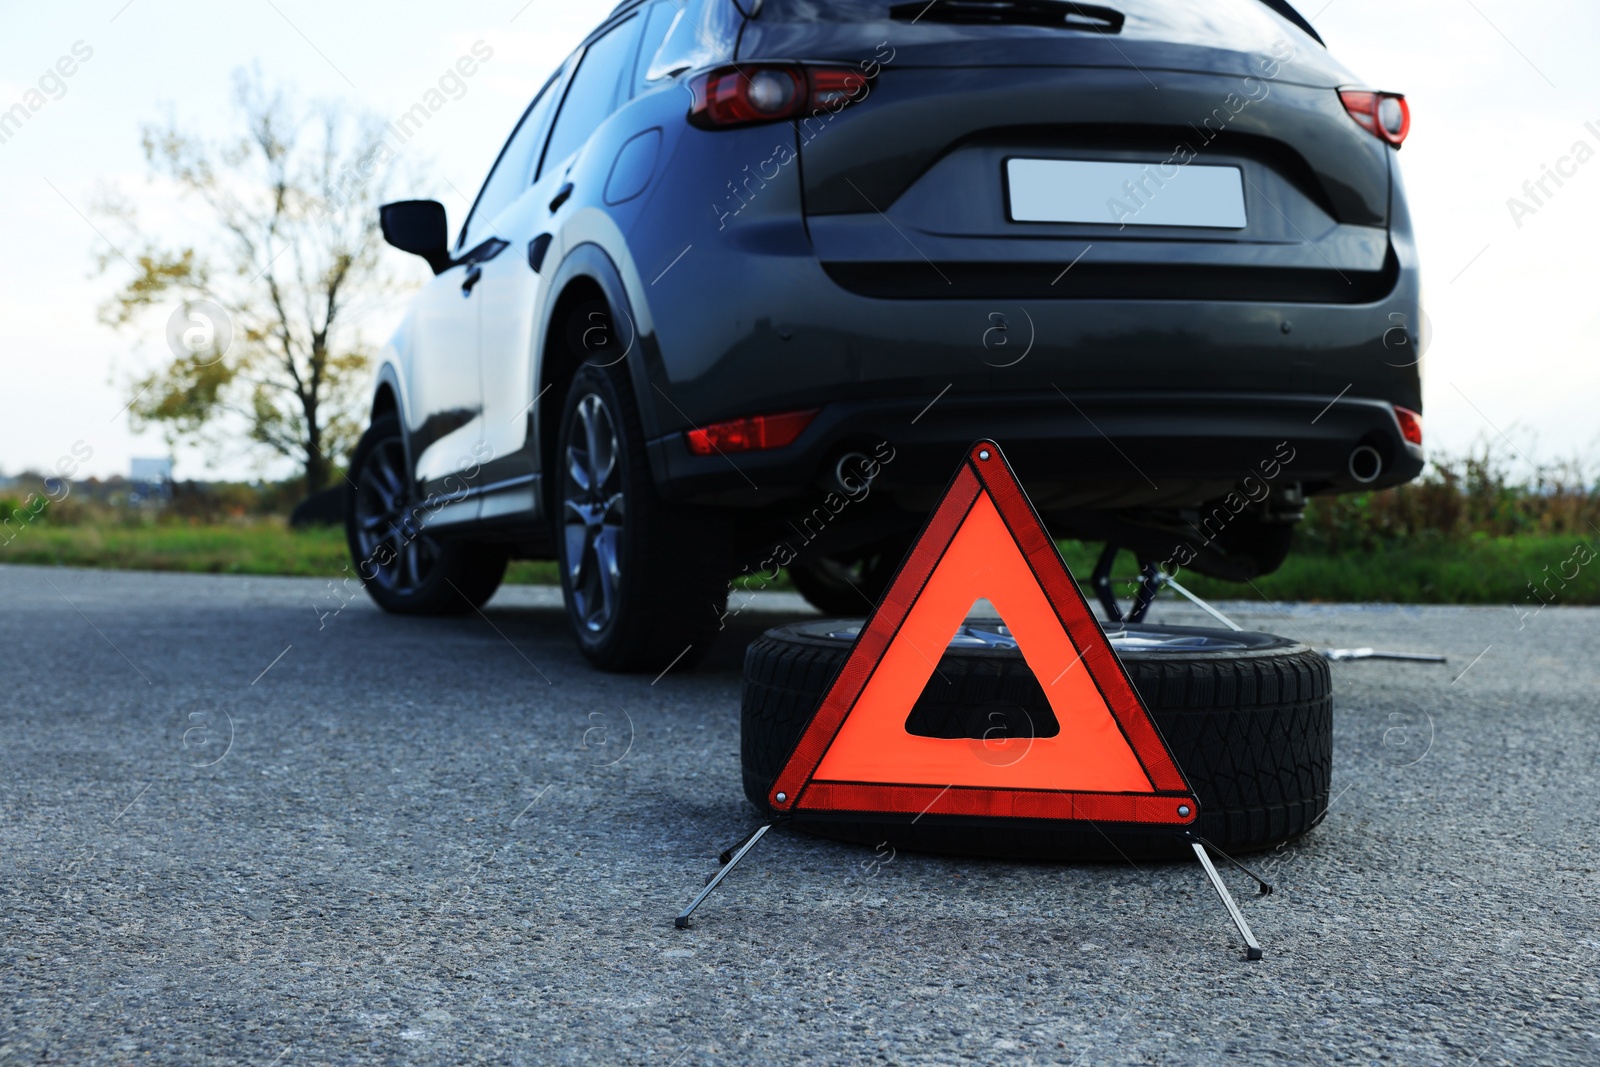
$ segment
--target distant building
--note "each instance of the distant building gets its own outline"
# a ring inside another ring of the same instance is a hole
[[[133,457],[130,462],[130,481],[158,485],[172,482],[173,461],[169,458]]]
[[[173,461],[168,458],[133,457],[130,462],[128,504],[132,506],[151,505],[162,505],[171,498]]]

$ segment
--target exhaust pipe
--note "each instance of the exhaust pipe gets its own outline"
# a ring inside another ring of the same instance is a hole
[[[1384,464],[1381,454],[1370,445],[1360,445],[1351,452],[1348,462],[1348,469],[1352,479],[1361,484],[1369,484],[1377,480],[1382,472]]]
[[[868,489],[879,465],[875,463],[867,456],[859,452],[852,451],[841,454],[833,469],[833,480],[836,487],[848,497],[854,498],[864,495]]]

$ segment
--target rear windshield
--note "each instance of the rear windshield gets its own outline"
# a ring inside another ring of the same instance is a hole
[[[765,0],[758,16],[762,20],[790,22],[843,22],[884,20],[889,18],[889,8],[902,0]]]
[[[885,20],[890,18],[890,8],[925,2],[931,7],[934,0],[765,0],[758,17],[764,20],[783,22],[855,22]],[[1285,0],[1260,0],[1268,7],[1315,36],[1310,24]],[[1097,0],[1098,4],[1132,14],[1125,5],[1114,0]],[[1148,8],[1152,5],[1147,2],[1133,6]]]

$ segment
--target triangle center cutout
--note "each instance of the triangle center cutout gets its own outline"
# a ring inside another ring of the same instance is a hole
[[[955,660],[955,670],[944,660],[915,701],[905,723],[906,732],[914,736],[998,741],[1009,738],[1054,737],[1061,731],[1053,709],[1041,704],[1043,693],[1031,671],[1019,671],[990,657],[987,662],[965,656]],[[960,648],[978,649],[986,653],[1005,644],[995,645],[990,638],[1015,646],[1014,639],[986,598],[977,598],[967,612],[964,623],[957,629],[950,651]]]
[[[957,531],[816,768],[813,781],[1054,790],[1111,793],[1152,793],[1155,787],[1005,523],[987,492],[979,492]],[[917,695],[924,690],[946,648],[978,599],[988,598],[1015,638],[1021,654],[1043,689],[1060,728],[1056,736],[979,739],[919,737],[906,732],[906,720]]]

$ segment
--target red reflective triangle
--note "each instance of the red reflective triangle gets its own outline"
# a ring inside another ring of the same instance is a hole
[[[972,447],[928,523],[856,642],[767,796],[776,811],[975,816],[1182,825],[1196,820],[1198,804],[1111,646],[997,445],[982,440]],[[1061,726],[1054,738],[952,739],[913,736],[905,730],[907,716],[975,600],[987,597],[1009,628]]]

